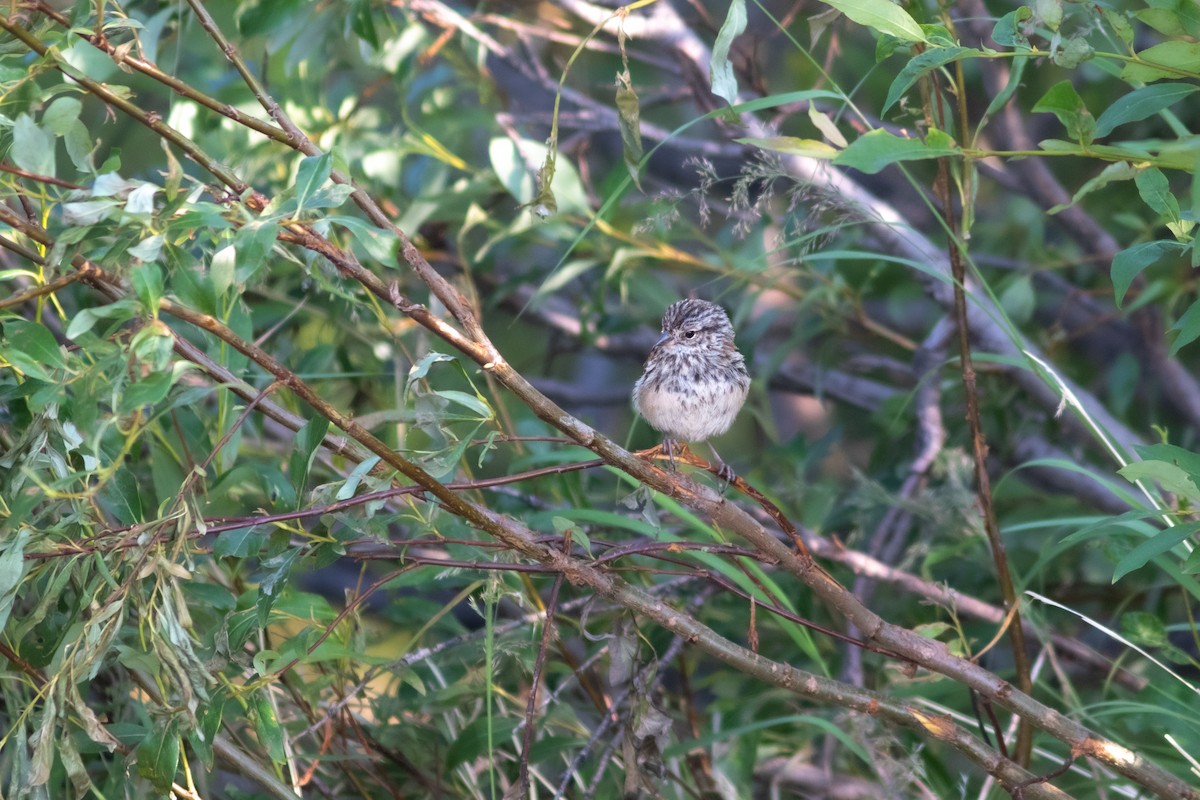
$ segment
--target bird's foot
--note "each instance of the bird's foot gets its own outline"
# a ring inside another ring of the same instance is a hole
[[[681,443],[670,437],[664,437],[662,444],[662,450],[667,456],[670,471],[674,472],[678,470],[675,460],[675,454]]]

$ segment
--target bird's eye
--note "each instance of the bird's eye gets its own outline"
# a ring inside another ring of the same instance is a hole
[[[689,330],[685,332],[685,338],[690,340],[696,337],[697,331],[693,330]]]

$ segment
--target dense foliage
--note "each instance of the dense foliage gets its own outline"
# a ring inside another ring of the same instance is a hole
[[[38,0],[0,7],[0,797],[746,796],[771,790],[839,797],[1200,797],[1197,606],[1200,401],[1195,232],[1200,213],[1200,15],[1193,0],[1087,4],[827,0],[815,2],[448,4],[440,0],[261,0],[222,4]],[[628,397],[668,303],[693,293],[728,308],[755,383],[737,424],[715,444],[741,477],[726,488],[697,456],[655,459],[656,433],[632,416]]]

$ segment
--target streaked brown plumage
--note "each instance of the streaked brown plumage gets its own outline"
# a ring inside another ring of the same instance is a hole
[[[644,371],[633,389],[633,402],[636,409],[654,428],[664,434],[664,447],[670,454],[673,441],[700,442],[725,433],[729,429],[747,396],[750,380],[743,357],[736,348],[733,329],[727,314],[720,306],[704,300],[688,299],[673,303],[665,312],[662,321],[662,335],[649,354]]]

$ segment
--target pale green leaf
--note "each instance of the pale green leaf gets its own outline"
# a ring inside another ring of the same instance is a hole
[[[882,129],[877,129],[860,137],[839,153],[833,160],[835,164],[856,169],[869,174],[876,173],[890,165],[899,162],[930,159],[957,155],[961,152],[948,134],[934,129],[929,131],[926,140],[900,137]]]
[[[821,0],[827,4],[838,10],[854,22],[874,29],[907,42],[923,42],[927,41],[924,31],[911,15],[900,6],[890,0]]]

